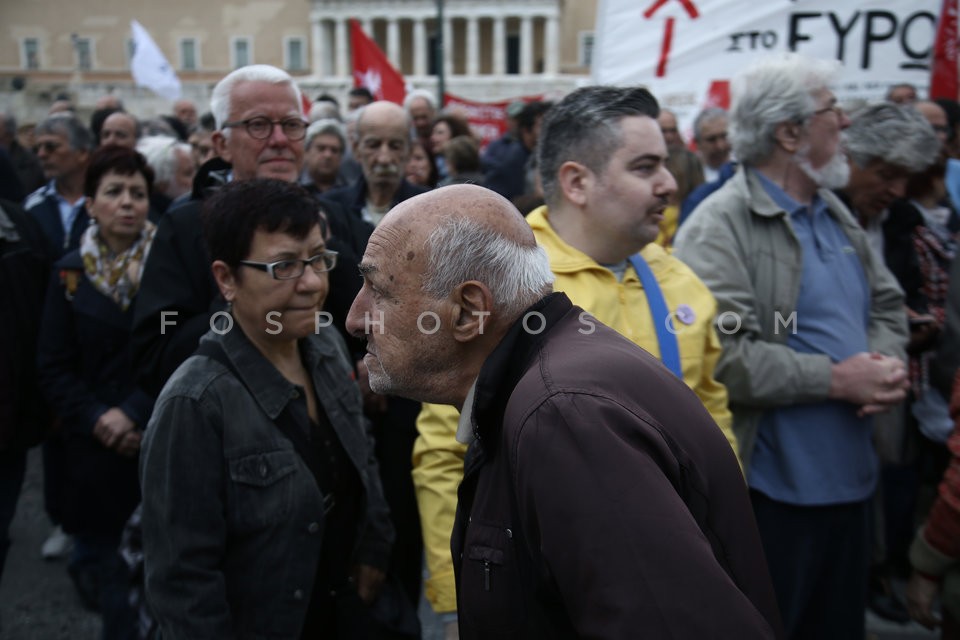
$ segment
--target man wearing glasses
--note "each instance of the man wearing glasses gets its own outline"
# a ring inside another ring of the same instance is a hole
[[[841,131],[850,124],[829,88],[838,65],[793,55],[766,58],[734,80],[731,124],[733,151],[741,163],[735,176],[697,208],[675,238],[676,256],[690,265],[713,292],[718,306],[717,324],[723,349],[715,376],[727,386],[733,420],[755,514],[788,638],[863,639],[870,524],[869,504],[878,481],[878,462],[873,443],[873,416],[903,401],[907,382],[904,362],[907,333],[902,292],[848,209],[830,190],[845,186],[850,170],[841,146]]]
[[[200,338],[209,328],[210,315],[224,307],[210,270],[210,261],[202,236],[200,212],[203,199],[219,186],[233,180],[268,178],[297,182],[302,166],[307,123],[302,114],[300,92],[293,80],[286,72],[268,65],[252,65],[233,71],[215,86],[211,99],[211,109],[217,124],[212,140],[217,157],[205,163],[198,173],[191,200],[169,211],[161,220],[145,269],[136,308],[132,342],[135,361],[143,389],[156,396],[174,370],[195,351]]]

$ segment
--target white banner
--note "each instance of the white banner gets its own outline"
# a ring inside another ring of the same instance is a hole
[[[834,89],[840,101],[881,99],[890,85],[906,81],[916,86],[925,97],[929,83],[931,57],[940,0],[873,0],[867,3],[844,0],[601,0],[598,10],[592,72],[594,83],[619,85],[638,84],[648,86],[663,106],[676,112],[682,124],[687,125],[703,107],[721,102],[728,80],[758,57],[771,52],[794,51],[811,57],[840,60],[844,68]]]
[[[131,61],[131,73],[136,84],[147,88],[159,95],[170,100],[177,100],[181,95],[181,83],[175,72],[147,31],[136,20],[132,20],[131,25],[134,48],[134,52]]]

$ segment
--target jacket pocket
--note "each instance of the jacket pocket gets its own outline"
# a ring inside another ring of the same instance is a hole
[[[228,459],[230,482],[228,492],[228,521],[239,530],[257,529],[284,522],[292,510],[295,474],[297,468],[295,451],[289,450],[277,450],[246,455]]]
[[[525,621],[522,578],[519,568],[513,534],[510,528],[473,521],[468,525],[461,567],[461,576],[458,588],[461,594],[460,611],[472,627],[487,633],[502,633],[522,629]]]

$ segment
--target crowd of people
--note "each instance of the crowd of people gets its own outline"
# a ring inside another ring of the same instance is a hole
[[[960,103],[922,100],[911,85],[891,85],[885,101],[842,106],[832,90],[837,64],[790,54],[767,57],[733,79],[730,111],[711,106],[696,116],[689,144],[671,113],[646,88],[585,86],[556,101],[512,102],[507,132],[483,148],[463,113],[439,108],[432,92],[411,90],[402,105],[378,100],[365,88],[351,89],[345,109],[330,95],[317,96],[307,114],[295,79],[271,65],[242,66],[216,83],[207,114],[187,99],[175,102],[170,116],[142,120],[106,95],[86,123],[65,99],[34,127],[0,116],[0,574],[30,447],[42,446],[45,508],[52,524],[43,557],[62,560],[83,605],[103,615],[103,639],[157,638],[419,639],[418,603],[423,596],[440,616],[447,638],[863,638],[865,610],[897,622],[917,621],[960,639],[960,263]]]

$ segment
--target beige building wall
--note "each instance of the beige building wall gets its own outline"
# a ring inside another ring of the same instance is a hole
[[[335,60],[338,49],[333,13],[346,11],[366,21],[384,52],[388,52],[388,21],[397,20],[398,43],[396,63],[415,86],[435,87],[435,76],[415,74],[415,46],[427,47],[425,42],[415,43],[415,15],[433,0],[249,0],[230,2],[207,2],[191,0],[0,0],[0,108],[33,114],[60,92],[69,93],[81,109],[90,108],[99,96],[113,92],[124,98],[131,110],[146,117],[169,112],[169,104],[144,89],[135,89],[129,71],[130,21],[136,19],[147,29],[183,82],[185,97],[194,98],[203,108],[213,84],[236,66],[232,48],[239,37],[249,40],[250,62],[269,64],[289,69],[310,96],[324,90],[343,97],[352,84],[348,69]],[[554,0],[557,19],[555,73],[549,73],[547,20],[539,15],[531,20],[532,52],[529,74],[495,74],[495,21],[502,17],[506,37],[521,37],[520,14],[550,4],[551,0],[447,0],[448,17],[452,17],[450,65],[447,70],[447,90],[474,99],[498,100],[530,93],[557,93],[571,89],[590,70],[581,65],[581,32],[592,32],[597,0]],[[469,74],[467,14],[477,16],[476,74]],[[78,69],[74,36],[90,41],[90,70]],[[290,70],[285,52],[291,39],[300,41],[304,69]],[[181,43],[189,38],[196,43],[197,70],[185,70]],[[33,38],[37,44],[37,69],[27,69],[23,42]],[[425,38],[436,32],[436,20],[421,18]]]

